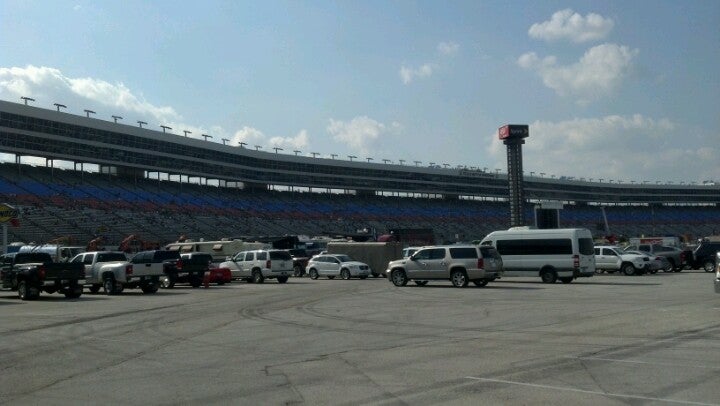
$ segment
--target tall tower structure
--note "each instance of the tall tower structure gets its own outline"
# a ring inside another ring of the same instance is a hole
[[[522,165],[522,145],[526,142],[523,140],[529,136],[529,125],[506,125],[499,128],[498,136],[507,147],[507,166],[510,207],[510,223],[512,227],[525,225],[524,198],[523,172]]]

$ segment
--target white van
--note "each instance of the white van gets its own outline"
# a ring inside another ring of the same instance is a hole
[[[595,262],[593,241],[591,232],[583,228],[553,229],[531,229],[527,227],[515,227],[505,231],[495,231],[486,236],[479,244],[494,246],[502,257],[504,272],[503,277],[522,276],[540,276],[544,283],[555,283],[558,279],[564,283],[571,283],[576,277],[592,277],[595,272]]]

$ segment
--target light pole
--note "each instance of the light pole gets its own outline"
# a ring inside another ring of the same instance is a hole
[[[334,160],[338,155],[336,154],[331,154],[331,158]]]
[[[240,148],[244,148],[247,143],[243,142],[239,142],[239,144]]]
[[[405,161],[405,160],[400,159],[399,161],[400,165],[403,165]]]
[[[429,162],[429,166],[432,167],[433,167],[437,164],[434,162]]]
[[[86,112],[87,118],[91,117],[90,116],[90,114],[96,114],[96,112],[91,110],[85,109],[84,112]]]
[[[295,156],[296,156],[301,152],[303,151],[297,150],[293,150],[294,154],[295,152]]]
[[[413,162],[417,165],[415,166],[418,166],[423,162],[419,161],[416,160],[416,161]]]
[[[56,106],[58,113],[60,110],[60,108],[67,108],[67,106],[59,103],[54,103],[54,105]]]
[[[205,141],[207,141],[208,138],[214,138],[211,135],[203,134],[200,135],[203,136]]]
[[[366,159],[369,164],[371,161],[373,161],[373,158],[369,157],[366,158]]]
[[[277,151],[282,151],[285,149],[278,147],[273,147],[273,150],[274,148],[276,154],[279,152]]]
[[[27,106],[28,105],[28,101],[30,101],[34,102],[36,100],[34,99],[29,97],[21,96],[23,97],[19,97],[23,100],[24,100],[24,104]]]
[[[256,152],[257,151],[259,150],[263,147],[259,145],[255,145]]]
[[[113,118],[116,124],[119,119],[122,120],[123,118],[123,117],[115,115],[110,116]]]
[[[544,177],[545,173],[543,172],[541,172],[539,173],[541,177]]]
[[[172,128],[168,126],[162,125],[159,126],[163,129],[163,133],[166,133],[166,130],[171,130]]]
[[[389,164],[387,163],[392,161],[388,159],[382,159],[382,160],[385,164]]]
[[[448,168],[450,165],[446,163],[441,164],[446,168]]]
[[[226,138],[222,138],[223,145],[226,145],[226,142],[230,140]]]
[[[142,121],[137,121],[138,124],[140,128],[144,128],[142,126],[143,124],[147,125],[149,123]]]
[[[348,155],[349,160],[352,162],[354,158],[358,158],[356,156],[352,155]]]
[[[498,175],[501,170],[500,168],[495,168],[496,175]]]
[[[311,155],[314,157],[312,158],[316,158],[319,153],[315,152],[311,152]]]
[[[192,134],[192,132],[187,130],[183,130],[185,137],[188,137],[188,134]]]

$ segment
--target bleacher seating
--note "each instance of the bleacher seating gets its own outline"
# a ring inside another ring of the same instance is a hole
[[[148,179],[129,180],[102,174],[0,163],[0,201],[20,207],[22,214],[20,227],[8,227],[11,240],[42,243],[65,235],[82,245],[99,235],[104,236],[109,244],[119,243],[126,235],[137,234],[147,241],[156,241],[161,244],[175,240],[181,235],[209,240],[246,235],[319,235],[327,233],[354,233],[363,227],[381,234],[392,228],[432,228],[440,242],[480,239],[489,232],[509,227],[509,205],[501,202],[407,198],[382,196],[368,197],[345,195],[268,191],[261,192]],[[617,235],[705,235],[717,233],[720,222],[720,209],[716,207],[664,207],[606,207],[605,213],[610,231]],[[560,215],[561,226],[588,228],[598,235],[604,235],[604,219],[600,208],[589,206],[565,206]],[[533,220],[533,208],[528,204],[526,219]]]

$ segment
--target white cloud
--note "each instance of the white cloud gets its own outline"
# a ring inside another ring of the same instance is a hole
[[[366,154],[369,152],[381,136],[400,130],[400,124],[394,122],[389,126],[365,116],[354,117],[350,122],[330,119],[327,128],[327,132],[337,141],[347,145],[352,152]]]
[[[84,109],[91,109],[100,113],[100,109],[107,110],[107,117],[113,114],[135,113],[141,119],[145,121],[154,120],[164,124],[181,118],[172,107],[154,105],[134,94],[122,83],[113,84],[102,80],[91,78],[73,78],[66,76],[58,69],[47,67],[37,67],[29,65],[24,68],[15,67],[9,68],[0,68],[0,97],[9,100],[18,100],[22,96],[28,96],[52,106],[52,103],[61,103],[68,106],[69,110],[81,115]]]
[[[291,150],[300,150],[308,146],[309,140],[306,130],[302,130],[293,137],[272,137],[269,142],[271,146],[283,147],[287,154],[293,151]]]
[[[570,9],[564,9],[554,13],[549,21],[533,24],[528,31],[529,36],[533,38],[549,41],[562,40],[568,40],[577,43],[599,40],[604,39],[614,27],[614,21],[609,18],[605,18],[599,14],[589,13],[584,17]]]
[[[556,177],[569,176],[609,180],[638,181],[687,181],[720,178],[720,167],[716,163],[716,158],[720,152],[720,143],[716,141],[709,145],[702,142],[702,137],[678,144],[676,140],[685,134],[684,129],[667,119],[655,119],[636,114],[631,116],[612,115],[599,118],[577,119],[558,122],[537,121],[530,124],[530,135],[523,147],[523,166],[526,174],[532,171],[538,174],[543,171],[548,178],[553,173]],[[506,148],[495,134],[487,151],[495,158],[497,167],[505,168]],[[683,174],[696,173],[696,179],[678,178],[674,169],[679,161],[683,163]]]
[[[526,53],[518,58],[518,65],[525,69],[534,70],[541,76],[545,85],[554,90],[557,94],[576,98],[579,103],[586,104],[601,97],[611,94],[621,83],[632,67],[634,57],[639,53],[637,49],[632,50],[626,46],[621,46],[614,44],[602,44],[589,49],[578,62],[571,65],[563,66],[559,65],[555,57],[551,56],[540,59],[534,52]]]
[[[433,72],[433,66],[427,63],[417,68],[402,66],[399,72],[402,82],[407,85],[413,81],[418,78],[423,78],[431,76]]]
[[[441,54],[446,55],[453,55],[457,53],[459,49],[459,44],[452,42],[440,42],[437,47],[437,49]]]

